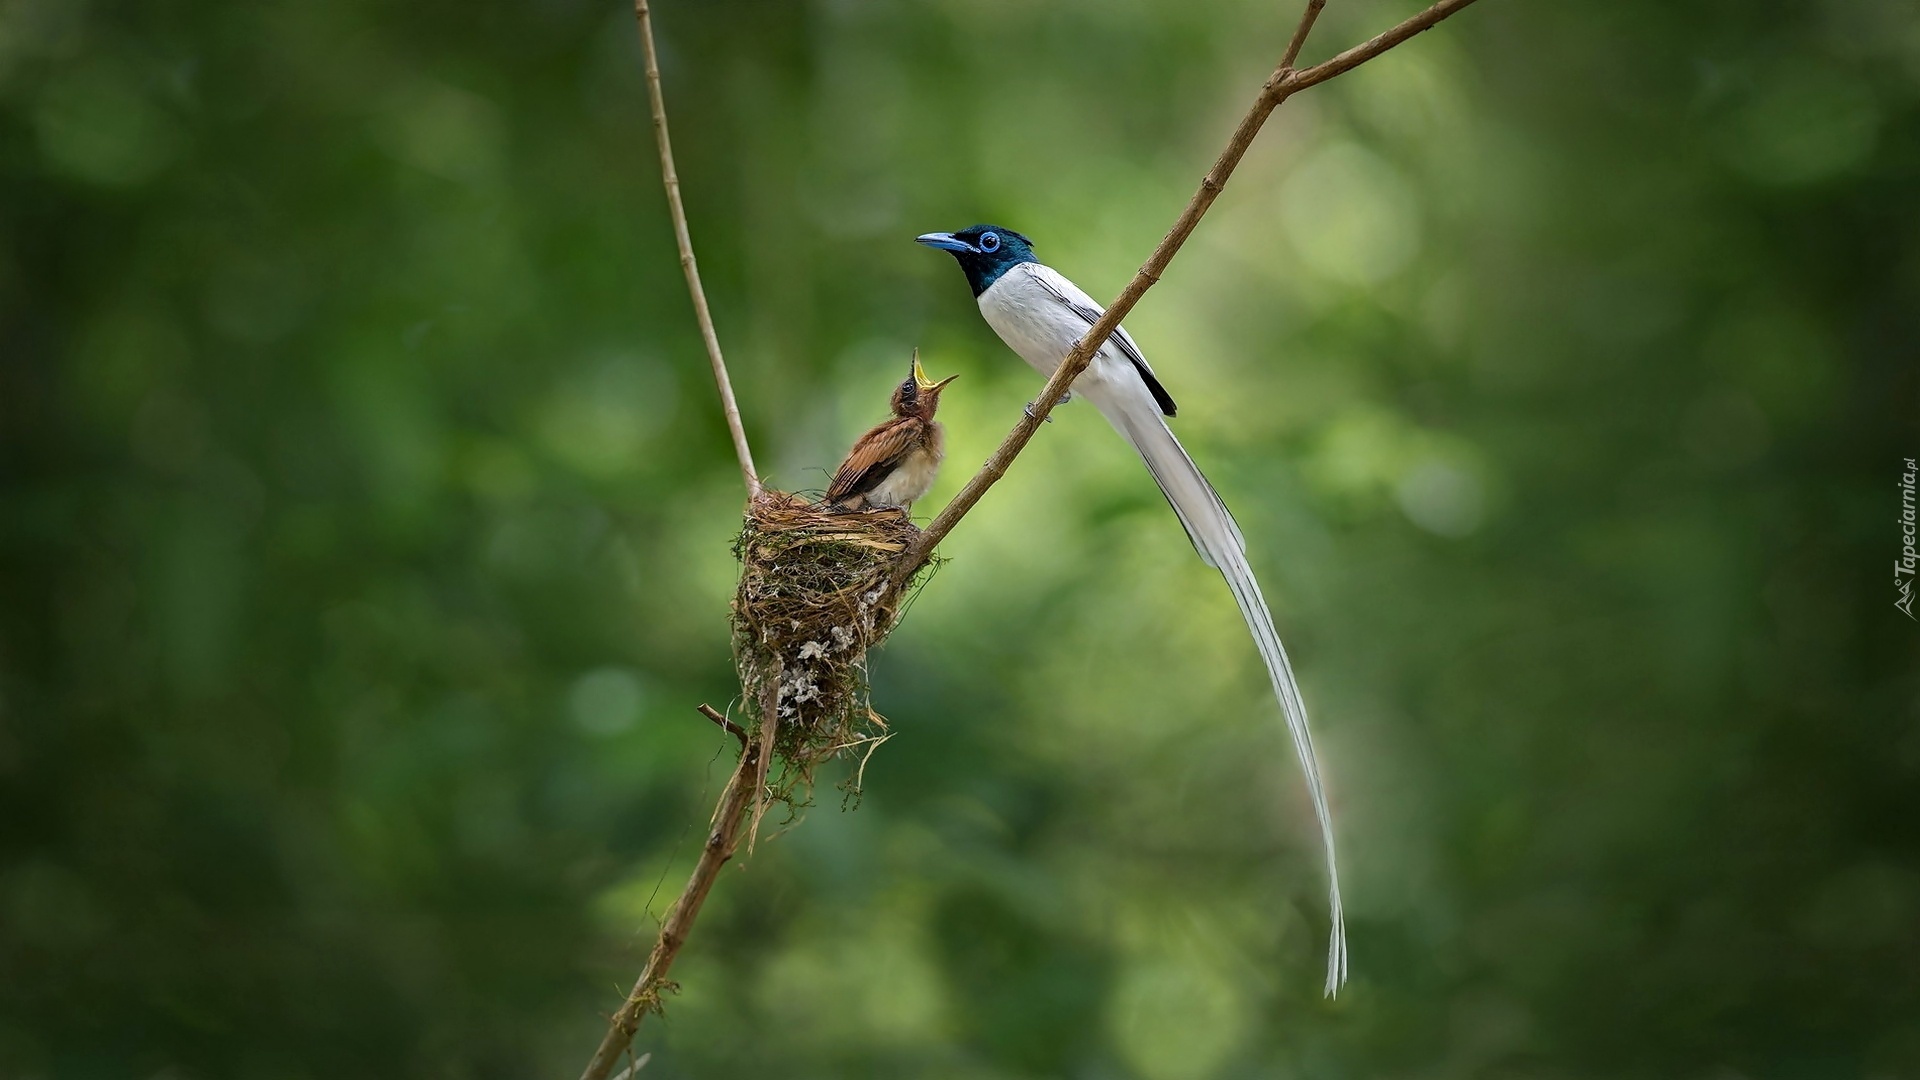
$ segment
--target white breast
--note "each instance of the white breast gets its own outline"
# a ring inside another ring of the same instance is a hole
[[[906,507],[924,496],[932,487],[944,454],[944,432],[941,425],[936,422],[930,425],[930,436],[925,447],[910,454],[883,480],[867,494],[867,504],[879,507]]]
[[[1050,272],[1037,264],[1023,263],[1008,270],[976,300],[985,320],[1008,346],[1044,376],[1050,376],[1072,346],[1089,328],[1088,324],[1034,279],[1037,274]],[[1130,374],[1130,363],[1107,344],[1076,383],[1076,388],[1087,389],[1084,384]]]

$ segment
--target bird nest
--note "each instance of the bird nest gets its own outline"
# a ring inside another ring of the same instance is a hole
[[[805,804],[817,764],[840,755],[858,755],[861,767],[841,786],[856,798],[867,757],[888,736],[885,720],[871,708],[866,654],[895,627],[904,590],[893,585],[896,560],[920,532],[900,510],[836,513],[791,494],[766,489],[751,501],[735,549],[743,568],[732,610],[733,648],[754,741],[764,740],[771,721],[773,755],[783,764],[764,795],[791,805]]]

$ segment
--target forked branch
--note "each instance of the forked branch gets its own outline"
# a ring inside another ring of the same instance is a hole
[[[1285,53],[1187,206],[1143,266],[1097,322],[1072,348],[1047,382],[1039,396],[980,469],[903,554],[894,579],[902,587],[934,549],[1005,472],[1135,304],[1153,286],[1215,200],[1270,114],[1292,94],[1341,74],[1390,49],[1471,4],[1475,0],[1442,0],[1384,33],[1321,64],[1297,70],[1293,63],[1326,0],[1310,0]]]

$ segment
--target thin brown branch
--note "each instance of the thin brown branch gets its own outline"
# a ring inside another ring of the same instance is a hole
[[[1297,91],[1326,81],[1366,62],[1428,29],[1473,3],[1476,0],[1441,0],[1425,10],[1366,42],[1352,48],[1321,64],[1294,72],[1286,81],[1282,99]]]
[[[761,487],[697,267],[671,149],[657,57],[651,27],[648,0],[635,0],[635,9],[644,56],[645,75],[664,182],[681,263],[726,420],[750,499],[757,495]]]
[[[1307,37],[1325,4],[1325,0],[1310,0],[1300,20],[1278,66],[1282,70],[1292,69]]]
[[[742,822],[765,773],[760,747],[743,738],[742,755],[719,799],[698,862],[679,898],[669,911],[640,978],[619,1010],[610,1018],[608,1030],[580,1080],[606,1080],[619,1064],[646,1013],[660,1009],[660,995],[673,987],[666,979],[719,873],[739,845]],[[714,717],[705,705],[700,711]]]
[[[752,852],[756,846],[761,822],[771,801],[767,785],[774,754],[774,748],[779,725],[779,681],[778,671],[764,693],[760,710],[761,720],[758,731],[757,757],[758,767],[754,777],[754,799],[749,817],[747,849]]]
[[[744,750],[748,744],[749,738],[747,732],[739,725],[729,719],[706,703],[697,706],[697,711],[721,728],[736,737]]]
[[[1221,191],[1270,114],[1293,93],[1335,77],[1375,57],[1468,6],[1475,0],[1443,0],[1382,34],[1319,65],[1295,71],[1292,65],[1325,0],[1310,0],[1286,51],[1185,209],[1145,263],[1105,313],[1065,356],[1035,401],[978,472],[902,554],[893,582],[899,589],[928,558],[938,544],[1004,474],[1094,356],[1175,256]]]

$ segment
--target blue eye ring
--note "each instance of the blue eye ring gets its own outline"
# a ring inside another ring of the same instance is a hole
[[[979,246],[982,251],[991,253],[999,249],[1001,243],[1000,238],[995,232],[986,232],[980,237]]]

